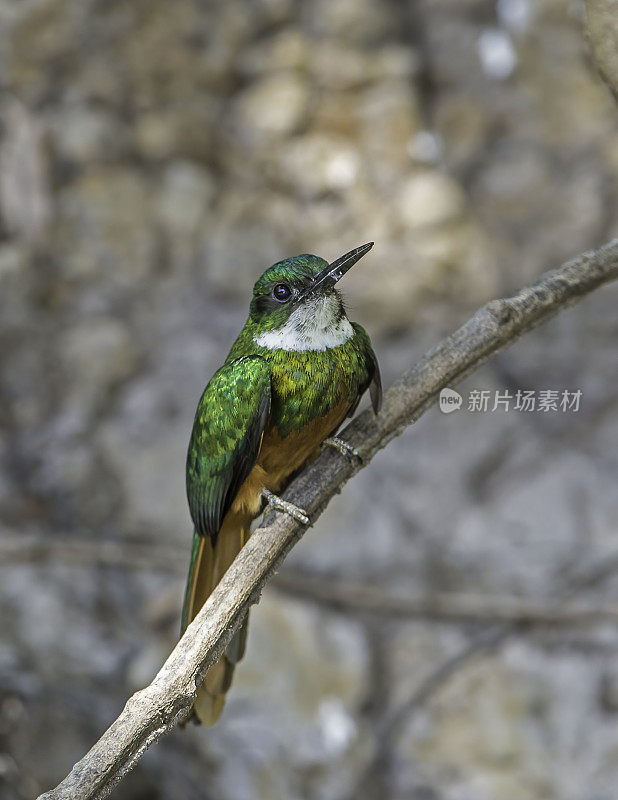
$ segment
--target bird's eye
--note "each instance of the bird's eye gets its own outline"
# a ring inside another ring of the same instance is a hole
[[[286,302],[291,298],[292,292],[289,286],[283,283],[279,283],[274,287],[272,292],[273,296],[277,301],[282,303]]]

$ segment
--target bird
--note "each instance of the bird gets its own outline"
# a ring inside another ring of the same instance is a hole
[[[345,419],[354,413],[362,396],[368,388],[374,413],[379,413],[382,396],[379,366],[369,336],[361,325],[348,319],[337,284],[341,277],[373,247],[371,242],[351,250],[330,264],[319,256],[304,254],[277,262],[264,271],[255,284],[247,320],[221,368],[212,376],[198,403],[188,449],[186,465],[187,498],[194,531],[182,616],[181,635],[192,621],[250,536],[251,523],[266,507],[285,512],[307,526],[310,521],[306,511],[279,497],[296,473],[317,457],[323,446],[332,446],[349,459],[359,458],[357,451],[335,434]],[[244,655],[247,633],[246,617],[220,658],[207,669],[188,718],[210,727],[220,718],[235,666]]]

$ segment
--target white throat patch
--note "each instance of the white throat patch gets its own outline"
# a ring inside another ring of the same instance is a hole
[[[331,294],[302,304],[292,312],[285,324],[279,328],[261,332],[254,337],[254,343],[272,350],[279,349],[290,351],[323,351],[343,344],[354,335],[354,329],[345,315],[339,318],[340,311],[339,300],[336,296]]]

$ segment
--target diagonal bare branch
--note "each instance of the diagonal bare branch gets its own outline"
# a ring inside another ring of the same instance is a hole
[[[256,603],[263,585],[304,532],[303,527],[286,515],[268,515],[264,525],[252,536],[150,685],[132,696],[117,719],[56,789],[43,794],[39,800],[92,800],[105,797],[148,748],[188,712],[205,669],[218,658],[252,603]],[[545,275],[510,298],[492,301],[475,313],[471,319],[427,354],[386,392],[382,412],[376,419],[367,411],[350,424],[342,435],[358,449],[365,466],[376,453],[426,411],[444,386],[456,383],[511,342],[602,285],[618,277],[618,239],[586,253]],[[308,510],[313,521],[359,467],[348,463],[335,453],[325,452],[292,483],[285,498]]]

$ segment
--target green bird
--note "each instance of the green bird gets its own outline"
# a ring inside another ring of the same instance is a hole
[[[267,269],[255,284],[248,318],[225,361],[207,385],[198,404],[188,451],[186,473],[188,503],[195,530],[182,617],[183,632],[198,612],[249,537],[251,524],[265,504],[288,513],[306,525],[310,521],[303,510],[280,499],[276,493],[283,491],[293,475],[318,455],[323,444],[331,444],[350,459],[358,454],[334,434],[345,419],[353,414],[363,393],[369,388],[374,413],[379,413],[382,392],[378,363],[366,331],[358,324],[348,320],[336,283],[374,244],[368,243],[349,252],[331,264],[314,255],[306,254],[280,261]],[[244,654],[247,631],[246,619],[219,660],[208,669],[196,697],[192,713],[204,725],[214,725],[221,713],[235,666]]]

